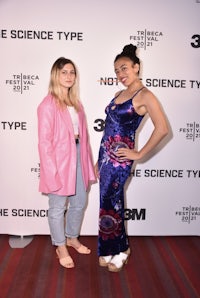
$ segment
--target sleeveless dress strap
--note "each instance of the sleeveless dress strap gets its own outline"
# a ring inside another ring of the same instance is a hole
[[[124,91],[122,90],[117,94],[118,95],[114,97],[114,101],[118,96],[119,98],[119,95]]]
[[[141,90],[145,88],[145,86],[142,87],[134,93],[131,99],[133,99]]]

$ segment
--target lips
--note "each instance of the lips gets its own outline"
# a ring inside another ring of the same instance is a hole
[[[121,82],[124,84],[126,82],[127,78],[121,78]]]

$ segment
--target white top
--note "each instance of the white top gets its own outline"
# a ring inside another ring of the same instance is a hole
[[[79,134],[78,129],[78,115],[74,107],[73,106],[69,106],[67,107],[71,117],[72,123],[74,130],[74,135],[78,135]]]

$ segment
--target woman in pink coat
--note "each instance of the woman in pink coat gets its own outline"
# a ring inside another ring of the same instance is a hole
[[[71,60],[61,57],[55,61],[52,67],[48,94],[43,100],[38,107],[38,125],[40,168],[40,178],[39,191],[48,195],[49,201],[48,219],[51,237],[53,245],[57,246],[56,252],[61,265],[67,268],[74,268],[74,263],[68,252],[66,245],[75,248],[80,254],[90,254],[90,249],[80,243],[78,239],[85,209],[87,200],[87,191],[91,181],[95,181],[95,177],[91,151],[89,143],[86,120],[82,104],[80,103],[78,95],[78,85],[77,70],[74,64]]]

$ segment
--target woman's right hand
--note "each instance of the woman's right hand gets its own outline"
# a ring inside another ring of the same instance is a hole
[[[98,163],[97,161],[94,167],[95,174],[97,179],[101,178],[100,177],[99,172]]]

